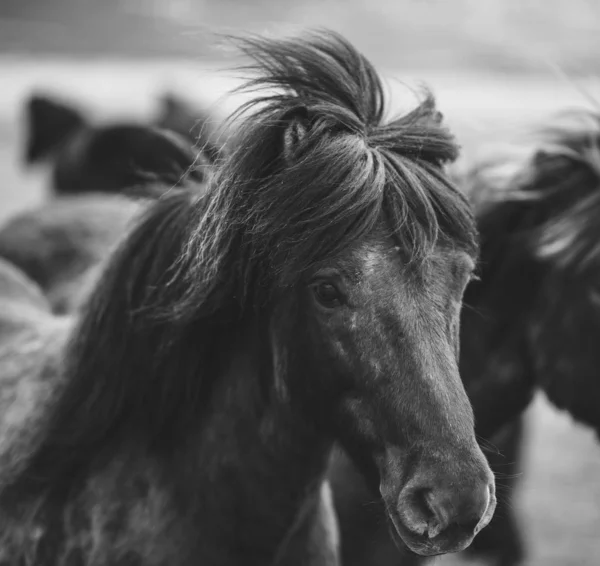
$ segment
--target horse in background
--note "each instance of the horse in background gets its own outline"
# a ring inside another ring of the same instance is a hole
[[[0,448],[16,466],[0,468],[0,551],[4,560],[155,564],[337,564],[323,480],[334,440],[340,443],[381,492],[397,539],[422,556],[460,550],[490,521],[495,506],[494,479],[475,439],[472,411],[457,372],[458,320],[463,290],[471,274],[477,251],[476,230],[467,200],[452,185],[442,169],[458,152],[429,95],[411,112],[386,124],[382,83],[371,64],[342,38],[330,32],[292,40],[245,39],[238,42],[257,75],[246,86],[268,91],[259,106],[252,102],[242,108],[239,148],[223,162],[205,195],[174,189],[155,201],[104,265],[95,288],[74,325],[31,324],[42,359],[35,375],[44,376],[46,389],[31,398],[21,422],[30,423]]]
[[[494,151],[492,158],[469,164],[460,183],[475,205],[481,244],[478,278],[467,286],[461,318],[460,372],[467,391],[485,432],[481,434],[495,449],[486,451],[501,494],[496,514],[487,529],[480,533],[466,552],[497,566],[516,566],[526,562],[526,545],[511,502],[521,468],[522,414],[537,388],[558,408],[566,411],[577,421],[600,431],[600,354],[594,345],[600,338],[599,294],[600,262],[600,116],[594,112],[578,111],[558,116],[552,125],[543,127],[532,139],[507,151]],[[376,505],[363,506],[375,497],[347,463],[342,462],[332,480],[340,520],[343,555],[346,565],[393,566],[422,563],[423,558],[402,559],[382,525],[384,511]],[[358,532],[368,534],[359,539]]]
[[[167,184],[176,185],[182,181],[182,170],[195,181],[204,182],[209,174],[209,164],[203,153],[192,148],[189,139],[169,130],[148,124],[126,122],[96,124],[81,110],[72,105],[41,94],[34,94],[27,100],[25,111],[26,135],[24,161],[27,166],[47,162],[51,169],[51,190],[58,195],[69,195],[91,192],[119,193],[150,182],[149,172],[154,173]]]
[[[192,151],[182,151],[181,141],[170,135],[154,135],[154,129],[140,126],[137,131],[144,136],[144,143],[138,146],[133,138],[122,145],[113,146],[110,151],[119,155],[111,163],[112,169],[103,171],[103,178],[113,180],[108,183],[100,183],[96,172],[103,170],[108,152],[100,153],[95,151],[83,152],[82,161],[74,164],[71,170],[76,172],[72,179],[81,182],[86,178],[94,180],[67,194],[61,193],[49,201],[13,216],[0,227],[0,256],[14,264],[41,287],[57,314],[76,310],[92,284],[98,267],[124,235],[132,220],[146,206],[147,201],[176,186],[187,190],[202,191],[205,187],[205,172],[194,169],[196,158]],[[90,186],[119,187],[119,194],[91,191]],[[177,155],[177,159],[169,160],[169,155]],[[163,159],[155,159],[160,154]]]
[[[600,380],[598,370],[600,359],[594,344],[600,339],[600,315],[597,302],[600,271],[600,227],[597,221],[600,208],[600,113],[580,110],[562,114],[535,134],[533,141],[516,152],[499,153],[473,168],[465,179],[465,187],[478,202],[483,257],[490,257],[490,261],[482,264],[482,277],[494,278],[505,296],[493,299],[481,309],[481,316],[496,319],[488,323],[491,331],[505,338],[495,348],[494,357],[499,365],[496,378],[510,384],[514,399],[524,399],[525,392],[535,387],[540,389],[554,406],[569,413],[574,420],[600,432]],[[473,549],[496,555],[505,547],[521,551],[518,560],[503,562],[509,565],[522,563],[524,554],[523,545],[512,507],[508,505],[495,517],[499,527],[492,525]],[[506,439],[494,440],[499,452],[506,454],[505,467],[495,467],[499,473],[506,472],[506,462],[510,474],[520,469],[520,434],[509,434]],[[514,478],[506,484],[506,498],[509,502],[516,483]],[[478,346],[474,338],[469,345],[474,359]],[[512,426],[517,430],[521,426],[517,416]],[[503,483],[500,474],[496,474],[499,484]]]
[[[502,266],[493,265],[487,269],[498,271],[513,298],[523,305],[519,328],[527,345],[521,357],[521,371],[510,372],[516,396],[535,383],[558,409],[567,411],[575,420],[600,432],[600,381],[597,377],[597,362],[600,358],[594,347],[596,336],[600,336],[600,319],[597,315],[597,276],[600,269],[600,226],[596,220],[600,205],[600,116],[597,112],[581,111],[565,113],[539,132],[536,143],[519,162],[499,155],[473,170],[465,185],[474,194],[484,197],[479,216],[483,245],[501,250],[493,255],[502,257],[502,249],[512,252]],[[522,286],[506,285],[519,274],[523,282]],[[498,236],[492,236],[497,228]]]

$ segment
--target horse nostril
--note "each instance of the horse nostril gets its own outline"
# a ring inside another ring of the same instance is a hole
[[[424,500],[431,517],[428,523],[428,529],[426,534],[429,538],[433,538],[441,533],[449,524],[449,510],[447,506],[440,505],[440,498],[436,496],[435,492],[431,489],[424,492]]]
[[[411,531],[416,534],[433,538],[448,526],[448,515],[447,511],[443,506],[439,505],[433,489],[429,488],[418,488],[401,494],[399,501],[399,509],[402,509],[401,514],[405,526]]]

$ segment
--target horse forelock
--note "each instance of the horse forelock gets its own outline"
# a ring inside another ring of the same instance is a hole
[[[189,281],[207,281],[224,274],[228,256],[237,270],[237,298],[252,297],[252,288],[269,289],[274,281],[260,280],[262,273],[288,282],[298,278],[312,266],[357,243],[384,218],[391,232],[399,241],[409,261],[425,259],[441,240],[473,252],[476,248],[476,233],[469,203],[452,184],[442,168],[457,156],[457,147],[450,132],[444,127],[432,96],[429,92],[412,112],[386,123],[383,85],[371,63],[337,34],[322,32],[305,39],[271,40],[256,38],[237,40],[242,49],[254,62],[246,68],[258,74],[241,88],[256,91],[275,89],[244,105],[234,116],[239,137],[234,150],[216,177],[205,213],[188,244],[187,253],[194,265]],[[189,300],[199,305],[197,293]]]

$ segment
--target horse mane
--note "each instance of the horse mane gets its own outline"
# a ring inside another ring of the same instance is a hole
[[[384,220],[410,261],[423,261],[439,243],[476,250],[476,232],[468,201],[449,181],[442,168],[458,154],[453,138],[443,125],[430,93],[413,111],[386,124],[383,86],[371,64],[338,34],[321,32],[304,39],[268,40],[254,37],[234,40],[254,63],[247,69],[257,74],[244,88],[261,92],[274,87],[281,92],[264,94],[235,114],[240,137],[234,152],[223,161],[203,198],[186,192],[169,193],[153,205],[110,260],[73,334],[65,365],[70,383],[33,473],[44,475],[60,464],[60,472],[98,453],[111,437],[116,442],[124,425],[145,435],[146,441],[167,450],[182,444],[182,437],[202,415],[222,363],[227,363],[235,333],[262,308],[278,286],[293,284],[313,265],[358,242]]]
[[[534,131],[533,142],[518,144],[510,150],[475,165],[463,178],[463,185],[476,205],[483,248],[487,246],[486,241],[494,238],[508,243],[521,254],[526,253],[557,268],[584,269],[595,261],[598,252],[597,243],[600,239],[600,226],[597,221],[600,210],[600,114],[585,110],[561,113],[552,124]]]

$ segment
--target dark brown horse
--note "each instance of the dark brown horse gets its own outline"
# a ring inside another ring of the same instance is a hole
[[[126,564],[336,564],[335,532],[324,478],[333,442],[339,442],[372,483],[379,485],[395,538],[422,556],[462,550],[491,519],[495,506],[494,479],[475,439],[472,411],[457,372],[458,325],[462,294],[473,269],[477,248],[475,227],[467,200],[449,183],[442,166],[456,157],[456,146],[441,122],[430,95],[410,113],[386,124],[382,84],[370,63],[338,35],[323,32],[302,40],[241,39],[239,46],[255,61],[249,68],[259,74],[245,86],[267,90],[259,102],[244,106],[237,150],[224,161],[206,196],[174,190],[154,203],[109,259],[76,325],[62,327],[46,314],[31,322],[32,351],[14,350],[14,365],[30,358],[46,389],[33,391],[21,422],[29,424],[0,448],[11,458],[0,492],[1,559],[8,562]]]
[[[551,402],[600,434],[600,356],[595,344],[600,338],[597,284],[600,274],[600,115],[580,111],[558,119],[551,128],[544,128],[532,143],[472,166],[461,182],[476,204],[481,239],[480,278],[467,286],[461,320],[460,371],[484,437],[490,438],[487,455],[502,493],[496,514],[489,527],[480,534],[468,550],[499,566],[515,566],[525,561],[525,545],[510,502],[520,469],[520,447],[523,423],[520,414],[527,407],[536,387],[544,391]],[[396,550],[383,525],[384,510],[372,502],[376,495],[356,473],[351,463],[340,457],[335,463],[332,478],[341,525],[342,548],[346,565],[394,566],[421,563],[423,559],[402,557]]]
[[[51,173],[50,188],[57,195],[68,195],[92,192],[119,193],[140,185],[147,186],[155,177],[170,185],[179,184],[185,176],[197,182],[206,181],[208,161],[200,150],[194,150],[188,139],[175,132],[148,124],[129,122],[94,124],[83,111],[70,104],[42,94],[31,95],[26,105],[26,142],[24,160],[27,166],[45,162],[50,165]]]

